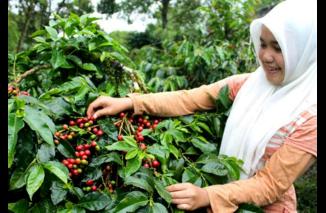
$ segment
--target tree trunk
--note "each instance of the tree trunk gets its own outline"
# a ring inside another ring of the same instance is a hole
[[[32,15],[31,15],[34,8],[34,3],[30,3],[32,4],[28,6],[27,11],[25,15],[25,19],[26,18],[23,26],[23,30],[20,35],[18,43],[16,49],[16,53],[18,53],[21,49],[22,43],[24,42],[26,35],[27,31],[30,21]]]
[[[167,27],[168,21],[167,17],[168,9],[169,4],[170,0],[161,0],[162,6],[161,12],[162,20],[162,28],[165,29]]]

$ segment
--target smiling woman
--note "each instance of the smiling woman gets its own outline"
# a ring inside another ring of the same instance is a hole
[[[285,73],[284,68],[284,60],[281,49],[278,44],[278,43],[273,35],[270,31],[266,26],[262,26],[261,35],[260,37],[261,47],[259,51],[259,59],[261,60],[266,77],[268,81],[275,85],[279,85],[283,82]]]
[[[222,185],[215,185],[202,188],[189,183],[181,183],[168,186],[167,190],[171,193],[173,203],[179,208],[185,210],[192,210],[202,207],[207,207],[208,211],[228,213],[235,212],[241,203],[253,203],[264,208],[265,212],[296,212],[297,205],[293,182],[301,175],[316,161],[317,153],[317,112],[316,93],[317,67],[316,4],[316,0],[286,0],[276,6],[264,17],[254,20],[250,26],[250,33],[260,65],[255,72],[232,76],[212,84],[189,90],[140,95],[136,94],[130,94],[124,98],[100,97],[90,104],[87,111],[87,115],[97,117],[114,114],[124,110],[134,110],[134,114],[147,114],[165,117],[192,114],[198,111],[210,110],[215,107],[215,102],[223,86],[227,85],[230,89],[230,98],[234,101],[225,128],[219,153],[243,160],[243,170],[241,174],[241,180]]]

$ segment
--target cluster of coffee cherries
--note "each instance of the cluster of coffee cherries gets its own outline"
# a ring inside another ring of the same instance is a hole
[[[85,144],[77,145],[75,149],[75,154],[76,158],[71,158],[63,159],[62,162],[69,170],[70,171],[69,174],[70,177],[74,177],[80,175],[82,172],[85,166],[88,165],[89,162],[88,161],[91,157],[94,152],[99,150],[100,148],[95,141],[93,141],[89,144]]]
[[[87,185],[82,188],[84,192],[85,191],[87,192],[90,191],[97,191],[97,189],[98,189],[96,185],[92,179],[87,180],[85,183]]]
[[[146,150],[147,148],[147,144],[145,143],[145,139],[142,133],[142,131],[146,129],[150,129],[154,130],[160,122],[162,120],[158,118],[155,118],[151,119],[148,115],[142,116],[143,115],[135,116],[131,115],[129,118],[128,115],[132,113],[125,112],[121,112],[118,116],[118,120],[119,121],[115,122],[115,126],[119,129],[119,133],[117,137],[118,141],[122,141],[123,139],[122,128],[126,128],[127,125],[132,126],[132,128],[133,132],[132,132],[137,142],[140,149],[142,150]],[[143,161],[143,167],[146,168],[157,168],[160,166],[160,162],[158,160],[154,159],[148,159]]]
[[[8,95],[11,96],[17,96],[21,95],[30,96],[30,94],[26,91],[19,91],[21,90],[17,87],[10,85],[8,85]]]
[[[95,119],[92,117],[88,119],[87,117],[82,117],[84,118],[78,118],[75,120],[71,120],[70,119],[69,124],[64,124],[62,125],[62,129],[56,132],[55,133],[55,138],[54,143],[58,145],[59,143],[60,145],[60,140],[73,140],[78,134],[75,127],[79,128],[80,129],[86,130],[91,140],[95,140],[97,138],[101,137],[104,133],[95,123]]]
[[[69,176],[72,178],[76,178],[82,174],[84,170],[89,163],[89,161],[93,155],[97,153],[101,149],[96,140],[100,138],[104,133],[99,127],[96,123],[95,119],[92,116],[91,118],[81,117],[82,118],[73,119],[66,123],[62,125],[62,128],[55,132],[54,137],[54,142],[57,146],[63,141],[67,141],[73,146],[75,153],[75,158],[64,158],[61,162],[68,168],[69,172]],[[82,189],[86,191],[96,191],[97,189],[96,184],[89,184],[92,180],[85,184],[88,185]],[[80,136],[79,132],[86,130],[86,134]]]

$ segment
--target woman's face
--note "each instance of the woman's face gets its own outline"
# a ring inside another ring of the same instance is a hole
[[[283,82],[285,74],[284,65],[284,61],[283,57],[282,52],[278,43],[269,29],[263,25],[262,28],[260,39],[261,44],[259,52],[259,59],[261,60],[266,77],[268,81],[274,85],[279,85]]]

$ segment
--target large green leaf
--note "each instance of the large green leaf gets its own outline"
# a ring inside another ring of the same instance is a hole
[[[103,163],[114,162],[120,165],[123,165],[123,163],[121,159],[119,154],[115,152],[110,152],[112,153],[101,155],[92,159],[92,162],[88,166],[95,167],[102,165]]]
[[[206,142],[206,141],[202,139],[204,138],[198,137],[196,137],[191,139],[191,143],[197,148],[201,150],[203,153],[207,153],[216,152],[217,149],[215,145],[211,143]]]
[[[75,205],[78,207],[82,207],[92,211],[98,211],[104,209],[111,201],[111,199],[105,194],[98,192],[93,192],[87,194],[80,200],[78,204]]]
[[[65,183],[67,183],[68,175],[69,172],[67,168],[62,164],[58,162],[54,161],[51,161],[43,163],[43,167],[56,176],[62,181]]]
[[[93,64],[91,63],[84,63],[82,66],[83,69],[90,71],[98,71],[97,67]]]
[[[138,157],[128,160],[127,161],[126,168],[125,166],[124,171],[125,177],[127,177],[131,175],[137,171],[138,171],[138,170],[141,166],[142,159],[141,159]]]
[[[218,162],[210,162],[206,164],[200,169],[203,171],[207,173],[213,174],[219,176],[224,176],[228,174],[228,171],[224,165]]]
[[[9,210],[15,213],[21,213],[26,212],[26,209],[28,209],[29,205],[28,201],[23,199],[20,200],[14,203],[8,203],[8,210]]]
[[[158,193],[167,203],[171,203],[172,199],[172,198],[169,192],[167,191],[166,190],[164,186],[159,179],[155,178],[154,181],[154,186]]]
[[[66,196],[68,191],[65,187],[65,185],[61,182],[57,181],[53,181],[52,184],[51,189],[50,187],[51,193],[51,199],[53,204],[56,205],[62,201],[62,200],[66,199]]]
[[[43,112],[31,107],[27,106],[25,106],[25,110],[26,114],[24,118],[24,120],[30,127],[32,129],[38,133],[45,141],[51,145],[53,145],[53,135],[55,131],[56,130],[52,128],[55,126],[51,119],[44,113]]]
[[[189,182],[194,184],[198,186],[201,186],[202,182],[202,180],[199,173],[192,168],[188,168],[190,167],[186,168],[185,169],[182,175],[182,182]]]
[[[118,205],[116,207],[113,212],[116,213],[121,213],[134,212],[140,207],[147,205],[148,201],[148,196],[145,194],[139,191],[132,191],[126,195],[124,199],[122,199]]]
[[[60,144],[56,146],[57,150],[65,157],[68,158],[74,158],[75,156],[75,151],[71,144],[67,141],[63,140],[61,140]]]
[[[72,208],[59,209],[58,208],[57,213],[86,213],[86,210],[83,208],[75,206],[70,207]]]
[[[135,149],[135,146],[125,141],[120,141],[116,142],[111,145],[106,146],[107,149],[110,150],[126,151],[127,151],[127,152]]]
[[[43,143],[37,153],[37,156],[41,163],[42,162],[46,162],[50,160],[51,160],[51,158],[55,156],[55,146],[53,145],[48,144],[44,143]]]
[[[29,169],[29,174],[27,180],[27,184],[26,189],[28,193],[31,200],[35,192],[39,189],[42,184],[44,180],[45,174],[42,166],[38,164],[34,165]]]
[[[152,187],[146,180],[147,179],[142,178],[138,178],[133,176],[129,176],[124,179],[124,184],[127,185],[131,185],[145,190],[150,193],[154,192]]]
[[[128,151],[128,152],[125,157],[126,160],[128,160],[136,157],[141,151],[137,148],[136,148],[133,150]]]
[[[68,67],[69,65],[69,64],[66,60],[65,55],[61,52],[63,51],[55,49],[53,50],[52,51],[52,56],[50,60],[51,66],[52,64],[53,69],[56,69],[60,67]]]
[[[22,187],[26,184],[26,177],[28,174],[22,169],[16,169],[11,176],[9,186],[9,190],[13,190],[18,189]]]
[[[54,41],[58,40],[58,34],[56,30],[57,29],[52,28],[54,27],[45,26],[46,31],[49,33],[51,39]]]
[[[65,101],[62,97],[51,97],[51,99],[47,100],[44,100],[45,105],[58,117],[62,117],[64,115],[69,115],[73,112],[72,111],[70,104]],[[50,98],[50,96],[48,97]]]
[[[23,118],[19,117],[18,116],[17,118],[15,113],[10,113],[8,116],[8,168],[10,168],[13,162],[14,156],[15,156],[18,133],[24,126]]]
[[[168,213],[168,211],[166,207],[160,203],[155,202],[153,206],[149,206],[147,210],[149,210],[146,212],[151,213]]]

